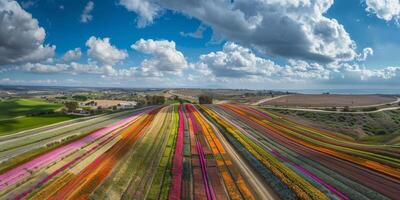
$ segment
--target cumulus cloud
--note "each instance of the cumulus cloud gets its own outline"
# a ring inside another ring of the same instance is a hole
[[[360,61],[365,61],[369,56],[373,55],[374,52],[372,48],[368,47],[366,48],[364,48],[362,53],[357,56],[357,60]]]
[[[62,59],[65,61],[75,61],[80,59],[82,54],[81,49],[79,48],[75,48],[75,49],[67,51],[63,56]]]
[[[137,26],[141,28],[153,23],[154,20],[161,10],[159,6],[153,2],[148,0],[119,0],[119,4],[123,6],[128,10],[137,13],[138,17],[137,22]]]
[[[39,73],[66,73],[75,75],[78,74],[90,74],[107,75],[111,75],[115,73],[115,69],[108,67],[99,66],[94,62],[89,62],[85,64],[75,62],[71,62],[69,63],[58,63],[54,64],[34,63],[27,63],[23,65],[18,66],[14,68],[15,70],[28,72]]]
[[[35,5],[37,3],[31,0],[26,0],[28,1],[23,1],[21,2],[21,6],[25,9],[27,9]]]
[[[307,80],[312,84],[324,85],[340,87],[342,85],[348,88],[361,87],[380,87],[384,86],[384,88],[394,87],[396,85],[400,84],[400,66],[389,66],[377,68],[373,68],[355,63],[341,63],[335,65],[338,65],[333,67],[337,69],[330,69],[329,79],[321,80]]]
[[[117,48],[110,43],[110,38],[102,38],[104,39],[93,37],[95,36],[91,36],[86,42],[86,46],[89,48],[87,54],[91,57],[101,62],[102,64],[107,65],[111,65],[111,66],[123,60],[128,57],[128,52],[127,54],[126,50],[121,50]]]
[[[137,66],[126,68],[114,67],[118,62],[126,58],[128,55],[125,50],[120,50],[110,44],[109,38],[100,39],[95,37],[90,37],[86,43],[89,48],[88,51],[88,55],[96,60],[89,59],[86,64],[75,62],[67,62],[69,61],[78,59],[82,51],[78,48],[68,51],[63,57],[64,63],[28,63],[15,67],[14,70],[37,73],[51,73],[88,74],[96,74],[105,77],[117,77],[122,78],[126,77],[147,78],[155,78],[160,77],[167,78],[170,76],[181,76],[184,70],[189,68],[189,64],[183,54],[183,53],[177,50],[175,42],[166,40],[147,40],[141,39],[130,46],[137,51],[149,55],[150,57],[144,60]]]
[[[58,83],[59,81],[55,79],[42,79],[24,80],[14,79],[6,78],[2,78],[4,79],[0,79],[0,83],[2,84],[11,85],[21,84],[26,85],[53,85]]]
[[[325,80],[330,78],[330,70],[322,65],[321,65],[317,63],[310,63],[300,60],[289,60],[287,64],[278,71],[278,76],[276,77],[281,77],[289,79],[304,80]]]
[[[55,46],[52,46],[43,44],[46,34],[44,29],[40,27],[37,20],[29,13],[22,9],[20,5],[16,1],[6,0],[2,0],[0,3],[0,65],[15,64],[19,64],[29,62],[36,62],[44,60],[54,56]]]
[[[393,19],[398,20],[400,13],[400,1],[398,0],[367,0],[365,1],[367,6],[366,11],[367,11],[376,15],[377,17],[386,21],[389,21]]]
[[[202,1],[194,0],[183,1],[173,0],[147,0],[145,5],[154,6],[156,12],[148,12],[147,14],[154,14],[149,18],[154,19],[161,11],[160,7],[182,13],[191,17],[195,17],[213,29],[215,35],[221,36],[226,39],[236,41],[248,47],[253,47],[262,52],[268,55],[274,55],[298,59],[314,61],[325,63],[336,61],[342,61],[353,60],[357,55],[355,51],[356,45],[344,28],[337,20],[328,18],[324,16],[325,12],[333,5],[333,0],[286,0],[282,1],[274,0],[238,0],[234,1],[224,0],[206,0]],[[134,9],[127,9],[137,13],[140,17],[144,17],[141,13]],[[136,2],[136,0],[124,0],[127,2]]]
[[[321,65],[317,63],[310,63],[300,60],[296,60],[290,59],[287,64],[282,66],[275,63],[271,60],[256,56],[250,49],[228,41],[224,46],[222,51],[212,52],[208,54],[201,55],[199,61],[194,66],[195,70],[206,76],[214,76],[217,80],[226,79],[247,79],[249,78],[254,80],[293,79],[329,79],[329,71]]]
[[[269,76],[276,71],[277,66],[272,61],[268,60],[258,57],[249,49],[243,47],[231,42],[227,42],[224,46],[222,51],[214,52],[204,55],[200,55],[200,60],[198,64],[202,73],[208,74],[210,70],[215,76],[220,77],[242,78],[248,76],[260,76],[267,75]],[[209,70],[205,69],[208,68]]]
[[[81,15],[81,19],[79,20],[83,23],[86,23],[92,20],[93,19],[93,15],[92,17],[91,13],[94,8],[94,3],[91,1],[89,1],[86,5]]]
[[[147,39],[149,40],[140,39],[134,44],[130,47],[138,51],[147,54],[151,55],[151,58],[143,60],[140,65],[139,70],[146,76],[163,76],[166,74],[170,74],[181,75],[183,70],[187,68],[188,64],[182,52],[176,50],[176,45],[174,41],[162,40],[157,40]]]
[[[289,59],[285,64],[278,64],[271,60],[257,55],[253,50],[233,42],[226,42],[221,50],[201,55],[197,61],[189,63],[182,52],[178,51],[174,41],[163,40],[141,39],[135,42],[131,47],[138,52],[149,55],[138,66],[129,67],[113,66],[128,55],[120,56],[126,52],[111,45],[108,38],[101,39],[92,37],[88,41],[88,55],[95,59],[88,59],[87,63],[70,62],[54,63],[50,62],[36,63],[28,63],[16,66],[14,70],[36,73],[63,73],[75,75],[82,74],[94,74],[107,80],[122,82],[132,80],[163,82],[177,86],[181,84],[187,85],[187,82],[210,85],[217,84],[221,86],[232,85],[239,87],[249,84],[264,84],[269,83],[278,85],[292,83],[300,84],[311,83],[316,84],[329,83],[342,84],[346,83],[350,84],[357,83],[363,84],[373,82],[379,84],[392,82],[400,84],[400,67],[393,66],[377,69],[371,69],[357,63],[335,62],[324,64],[296,59]],[[373,53],[370,49],[366,48],[360,58]],[[75,49],[69,51],[71,55],[80,50]]]
[[[42,73],[53,73],[62,72],[68,69],[68,65],[66,64],[58,64],[54,65],[50,64],[34,63],[26,63],[26,64],[19,66],[16,67],[17,70],[29,72]]]
[[[55,63],[49,61],[39,62],[31,62],[13,67],[14,70],[36,73],[66,73],[75,75],[80,74],[94,74],[108,76],[122,76],[126,71],[122,70],[118,70],[113,67],[114,65],[128,57],[126,50],[121,50],[112,45],[109,38],[103,38],[103,39],[92,36],[86,41],[86,45],[88,48],[87,54],[91,58],[85,63],[74,62],[80,59],[82,53],[80,48],[76,48],[72,50],[67,51],[62,57],[63,62]]]
[[[6,84],[4,85],[13,84],[20,84],[21,81],[19,80],[15,80],[8,77],[0,79],[0,84]]]
[[[199,39],[204,37],[203,36],[204,31],[206,31],[206,27],[204,25],[200,25],[195,32],[191,32],[187,33],[183,32],[180,32],[180,36],[181,35],[185,37],[190,37]]]
[[[233,82],[236,80],[249,80],[261,82],[270,81],[274,81],[311,82],[315,83],[328,82],[334,83],[347,82],[360,82],[374,80],[388,80],[396,78],[400,78],[400,67],[389,67],[378,69],[370,69],[354,64],[335,62],[328,64],[321,64],[314,62],[310,63],[302,60],[289,59],[285,65],[279,65],[270,60],[256,56],[251,50],[234,43],[228,41],[224,46],[222,51],[212,52],[201,56],[198,62],[193,65],[194,70],[201,74],[200,79],[205,79],[229,82]],[[370,50],[365,50],[366,54]]]

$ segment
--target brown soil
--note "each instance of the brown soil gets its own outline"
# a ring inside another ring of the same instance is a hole
[[[264,103],[264,105],[286,105],[290,106],[313,107],[327,107],[362,106],[374,105],[381,104],[390,103],[396,100],[396,98],[392,96],[376,95],[330,95],[326,94],[320,95],[311,95],[297,94],[295,95],[285,96],[285,97],[274,99],[270,101]]]

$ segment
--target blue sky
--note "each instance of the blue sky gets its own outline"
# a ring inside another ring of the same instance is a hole
[[[0,27],[5,31],[0,31],[0,84],[17,85],[56,85],[79,86],[140,87],[200,87],[223,88],[275,89],[362,88],[396,88],[400,81],[400,41],[399,32],[400,4],[398,0],[390,0],[385,3],[375,0],[348,1],[344,0],[278,0],[257,1],[239,0],[235,1],[215,0],[196,1],[190,0],[183,2],[176,0],[114,0],[110,1],[62,0],[0,0],[0,16],[4,16],[0,22]]]

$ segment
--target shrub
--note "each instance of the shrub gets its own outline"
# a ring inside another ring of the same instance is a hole
[[[209,96],[203,95],[202,95],[198,97],[199,99],[199,104],[212,104],[213,100],[213,98]]]
[[[377,107],[370,107],[362,109],[362,111],[366,112],[370,111],[374,111],[377,110]]]
[[[164,96],[160,96],[154,95],[156,96],[146,96],[147,104],[148,105],[160,105],[165,103],[165,98]]]
[[[81,95],[76,95],[72,96],[73,99],[79,101],[85,101],[89,98],[87,96]]]
[[[66,102],[64,103],[66,108],[67,108],[68,112],[72,112],[76,110],[78,107],[78,103],[73,101],[69,102]]]

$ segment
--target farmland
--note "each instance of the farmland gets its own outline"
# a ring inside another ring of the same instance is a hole
[[[0,125],[0,135],[5,134],[9,134],[9,133],[21,131],[34,128],[65,121],[77,118],[77,116],[58,114],[50,114],[52,115],[37,116],[27,117],[23,117],[14,119],[4,120],[1,121],[2,125]]]
[[[13,100],[8,100],[0,101],[0,110],[2,111],[0,115],[0,120],[3,120],[17,117],[44,112],[48,112],[53,111],[62,107],[64,106],[60,104],[58,104],[48,103],[43,101],[31,99],[11,99]]]
[[[57,129],[43,130],[43,133],[14,135],[11,143],[3,142],[3,151],[13,154],[28,157],[0,171],[0,199],[190,199],[394,199],[398,197],[400,186],[400,151],[397,145],[359,142],[345,135],[297,123],[281,115],[241,104],[200,105],[188,104],[175,104],[149,107],[115,115],[112,121],[102,122],[97,118],[62,126],[61,130],[71,126],[71,131],[63,132]],[[81,134],[44,151],[39,151],[35,154],[21,154],[31,143],[39,144],[43,141],[53,141],[73,135],[81,126]],[[90,124],[99,124],[91,129],[82,129]]]
[[[400,110],[394,110],[372,113],[329,113],[306,111],[284,110],[274,110],[272,111],[277,112],[297,122],[312,125],[310,126],[318,127],[347,135],[356,140],[360,140],[385,143],[389,144],[395,142],[397,137],[400,133]]]
[[[263,104],[268,105],[289,106],[312,107],[343,107],[347,106],[352,107],[364,107],[374,105],[378,106],[379,105],[389,104],[390,103],[396,101],[396,99],[394,96],[374,95],[350,95],[328,94],[296,94],[292,95],[289,95],[274,99]]]
[[[38,127],[46,125],[52,124],[77,118],[77,116],[72,116],[61,114],[55,114],[54,111],[59,109],[63,107],[63,104],[49,103],[44,101],[32,99],[12,99],[10,100],[0,101],[0,135],[4,135]]]

